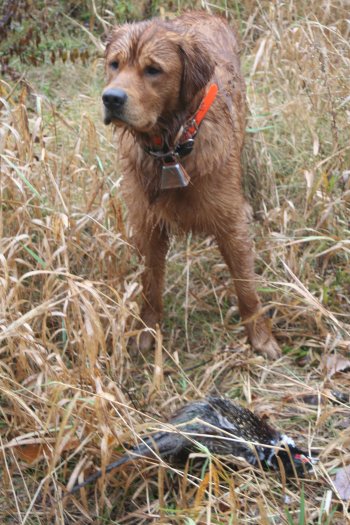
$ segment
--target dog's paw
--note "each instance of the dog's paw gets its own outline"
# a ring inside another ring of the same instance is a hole
[[[146,352],[150,350],[154,347],[155,342],[155,338],[151,331],[148,330],[144,330],[141,334],[138,340],[138,346],[141,351],[145,351]]]
[[[141,313],[141,320],[138,322],[137,327],[140,331],[139,335],[135,339],[135,345],[138,350],[147,352],[153,348],[158,337],[159,326],[161,319],[161,314],[151,309],[144,306]]]
[[[278,359],[281,355],[281,351],[279,346],[277,342],[274,337],[270,334],[264,341],[260,337],[251,339],[251,345],[254,350],[259,353],[264,354],[269,358],[274,360]]]
[[[139,327],[140,330],[137,336],[133,336],[128,345],[128,349],[131,356],[137,355],[139,351],[144,352],[148,352],[154,348],[157,335],[154,329],[149,328],[144,328]]]
[[[260,316],[255,320],[246,325],[248,335],[252,348],[257,352],[265,355],[271,359],[278,359],[281,355],[281,351],[277,342],[271,332],[270,320]]]

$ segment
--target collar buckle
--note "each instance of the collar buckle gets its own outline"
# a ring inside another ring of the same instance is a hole
[[[188,155],[192,152],[194,145],[194,138],[190,138],[190,139],[178,144],[175,149],[176,152],[179,157],[184,157]]]

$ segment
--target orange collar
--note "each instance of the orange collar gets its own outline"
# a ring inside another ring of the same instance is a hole
[[[185,130],[181,136],[180,142],[184,140],[188,140],[189,138],[193,138],[196,134],[198,130],[200,124],[206,115],[211,106],[215,100],[218,92],[218,88],[217,84],[212,84],[209,88],[198,109],[196,113]]]
[[[193,147],[193,140],[197,133],[200,125],[216,98],[218,91],[218,87],[216,83],[213,83],[208,89],[197,111],[194,115],[180,130],[175,141],[173,149],[168,151],[164,151],[166,147],[162,136],[156,136],[152,137],[152,144],[156,149],[147,149],[148,153],[157,157],[162,157],[171,154],[176,154],[181,157],[182,157],[190,153]]]

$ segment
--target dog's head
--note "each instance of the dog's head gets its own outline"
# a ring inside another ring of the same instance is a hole
[[[197,94],[206,86],[214,72],[214,65],[203,39],[190,32],[184,33],[173,29],[171,24],[155,21],[126,24],[114,29],[107,42],[106,55],[107,85],[102,94],[105,114],[105,123],[126,126],[137,132],[150,133],[159,122],[171,118],[177,112],[185,112]]]

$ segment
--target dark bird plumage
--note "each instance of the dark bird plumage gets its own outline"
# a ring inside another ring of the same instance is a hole
[[[210,452],[215,454],[242,457],[252,465],[257,467],[260,463],[263,467],[278,470],[282,464],[287,476],[302,475],[311,468],[313,460],[302,451],[296,447],[293,440],[272,427],[249,410],[241,407],[223,398],[210,397],[206,399],[187,404],[176,413],[169,421],[169,431],[161,431],[147,437],[140,443],[119,459],[106,467],[105,472],[107,473],[125,464],[141,458],[178,456],[197,450],[201,446],[207,447]],[[89,477],[83,482],[74,486],[69,493],[73,493],[101,477],[103,472],[99,471]]]

